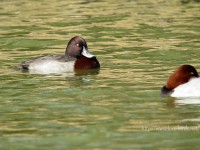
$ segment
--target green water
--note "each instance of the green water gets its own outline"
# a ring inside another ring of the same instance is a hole
[[[52,0],[31,0],[27,1],[21,0],[1,0],[0,5],[0,33],[1,38],[0,43],[0,119],[0,149],[11,150],[35,149],[40,150],[93,149],[97,150],[132,149],[200,149],[200,110],[200,98],[196,98],[196,103],[190,103],[193,99],[186,99],[164,98],[160,96],[160,88],[164,85],[167,78],[177,67],[183,64],[190,64],[200,70],[199,58],[200,54],[200,3],[196,1],[182,1],[176,0],[172,1],[156,0],[103,0],[99,1],[91,0],[66,1]],[[73,74],[57,75],[46,75],[32,74],[18,70],[14,67],[22,61],[44,54],[64,53],[68,40],[75,35],[81,35],[86,39],[90,52],[96,55],[101,64],[101,68],[98,74],[91,74],[77,75]]]

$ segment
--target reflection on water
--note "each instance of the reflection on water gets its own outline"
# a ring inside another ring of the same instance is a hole
[[[193,105],[198,104],[196,105],[200,104],[200,98],[184,98],[176,100],[176,103],[179,104],[184,104],[182,105],[187,104],[195,104]]]
[[[155,0],[141,1],[119,0],[97,1],[91,0],[69,1],[46,0],[25,2],[24,0],[14,1],[1,1],[0,12],[1,23],[0,28],[1,37],[0,46],[0,78],[1,82],[0,89],[0,109],[1,107],[0,128],[1,139],[0,149],[43,149],[67,149],[138,149],[143,148],[154,149],[163,148],[163,144],[170,148],[182,148],[191,147],[198,149],[198,132],[190,131],[170,131],[164,130],[168,127],[190,126],[194,128],[199,125],[199,98],[177,99],[160,97],[160,89],[165,83],[167,78],[176,67],[185,64],[190,64],[200,70],[199,61],[199,5],[198,1],[171,1]],[[101,64],[100,70],[92,70],[92,72],[76,72],[71,74],[53,75],[32,74],[28,72],[23,72],[13,67],[25,60],[45,54],[63,53],[69,38],[81,34],[88,42],[89,50],[98,57]],[[162,129],[164,131],[152,130],[145,130],[148,129]]]

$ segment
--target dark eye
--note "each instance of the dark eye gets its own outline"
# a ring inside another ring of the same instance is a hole
[[[79,44],[75,44],[78,46],[79,48]]]

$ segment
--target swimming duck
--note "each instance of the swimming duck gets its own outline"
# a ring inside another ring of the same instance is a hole
[[[86,42],[83,38],[79,36],[74,36],[68,43],[66,49],[65,54],[61,55],[56,54],[50,55],[42,56],[26,61],[23,62],[17,67],[23,69],[37,72],[42,73],[53,73],[66,72],[78,70],[87,69],[99,68],[100,64],[96,57],[89,52],[88,47]]]
[[[165,86],[162,87],[161,92],[162,95],[166,95],[174,97],[193,97],[200,96],[200,79],[198,73],[194,67],[190,65],[183,65],[179,67],[168,79]]]

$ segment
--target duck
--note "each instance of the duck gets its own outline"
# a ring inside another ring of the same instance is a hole
[[[178,97],[200,97],[200,78],[198,73],[195,67],[191,65],[180,65],[182,66],[178,67],[176,71],[170,75],[168,79],[167,80],[166,85],[164,85],[161,89],[161,95],[165,96]]]
[[[62,55],[58,54],[54,54],[42,56],[37,57],[23,62],[18,65],[17,67],[23,70],[28,70],[34,72],[47,74],[52,73],[71,72],[78,70],[100,68],[100,64],[96,57],[92,54],[89,52],[87,44],[85,40],[80,36],[75,36],[70,39],[68,43],[64,54]]]

